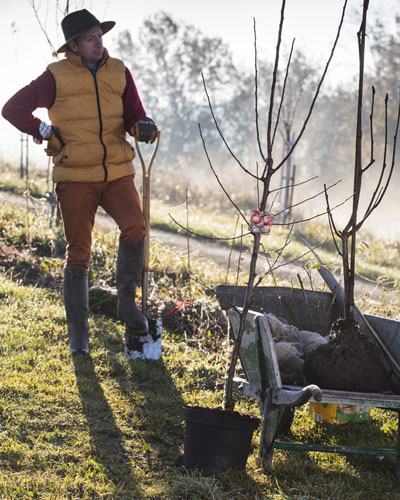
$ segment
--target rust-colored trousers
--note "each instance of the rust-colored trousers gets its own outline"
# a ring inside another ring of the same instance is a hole
[[[67,242],[67,267],[87,269],[90,261],[92,238],[92,232],[95,220],[95,215],[99,206],[103,208],[114,220],[120,229],[122,239],[129,241],[141,241],[145,235],[145,223],[141,207],[140,198],[134,182],[134,175],[121,178],[111,182],[81,183],[66,182],[58,183],[56,187],[57,199],[59,203],[63,221],[65,237]]]

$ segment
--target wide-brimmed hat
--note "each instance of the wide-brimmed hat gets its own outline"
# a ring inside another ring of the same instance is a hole
[[[115,21],[109,21],[101,22],[92,14],[86,9],[75,11],[69,14],[62,20],[61,25],[66,42],[57,50],[57,53],[61,53],[66,51],[68,43],[77,37],[91,29],[99,25],[103,34],[104,34],[111,30],[115,25]]]

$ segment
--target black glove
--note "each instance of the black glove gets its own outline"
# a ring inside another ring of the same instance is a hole
[[[157,136],[158,131],[157,127],[152,119],[147,116],[139,121],[133,126],[132,135],[137,138],[137,140],[141,142],[152,143],[154,142]]]

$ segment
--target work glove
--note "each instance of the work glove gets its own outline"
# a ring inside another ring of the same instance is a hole
[[[134,137],[140,142],[153,143],[157,136],[158,130],[156,125],[152,119],[148,117],[145,117],[132,126],[131,132]]]

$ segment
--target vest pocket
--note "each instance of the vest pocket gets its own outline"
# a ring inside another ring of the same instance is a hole
[[[56,159],[58,164],[64,167],[71,168],[75,167],[82,168],[90,168],[90,167],[102,165],[104,156],[104,150],[101,144],[99,143],[82,144],[73,142],[69,142],[64,147]]]
[[[133,159],[135,158],[136,154],[134,147],[125,139],[123,141],[123,149],[122,147],[123,153],[123,157],[122,162],[134,160]]]
[[[53,133],[53,134],[48,142],[47,146],[45,149],[46,155],[55,157],[59,155],[62,150],[64,145],[62,142],[61,138],[57,132]]]

